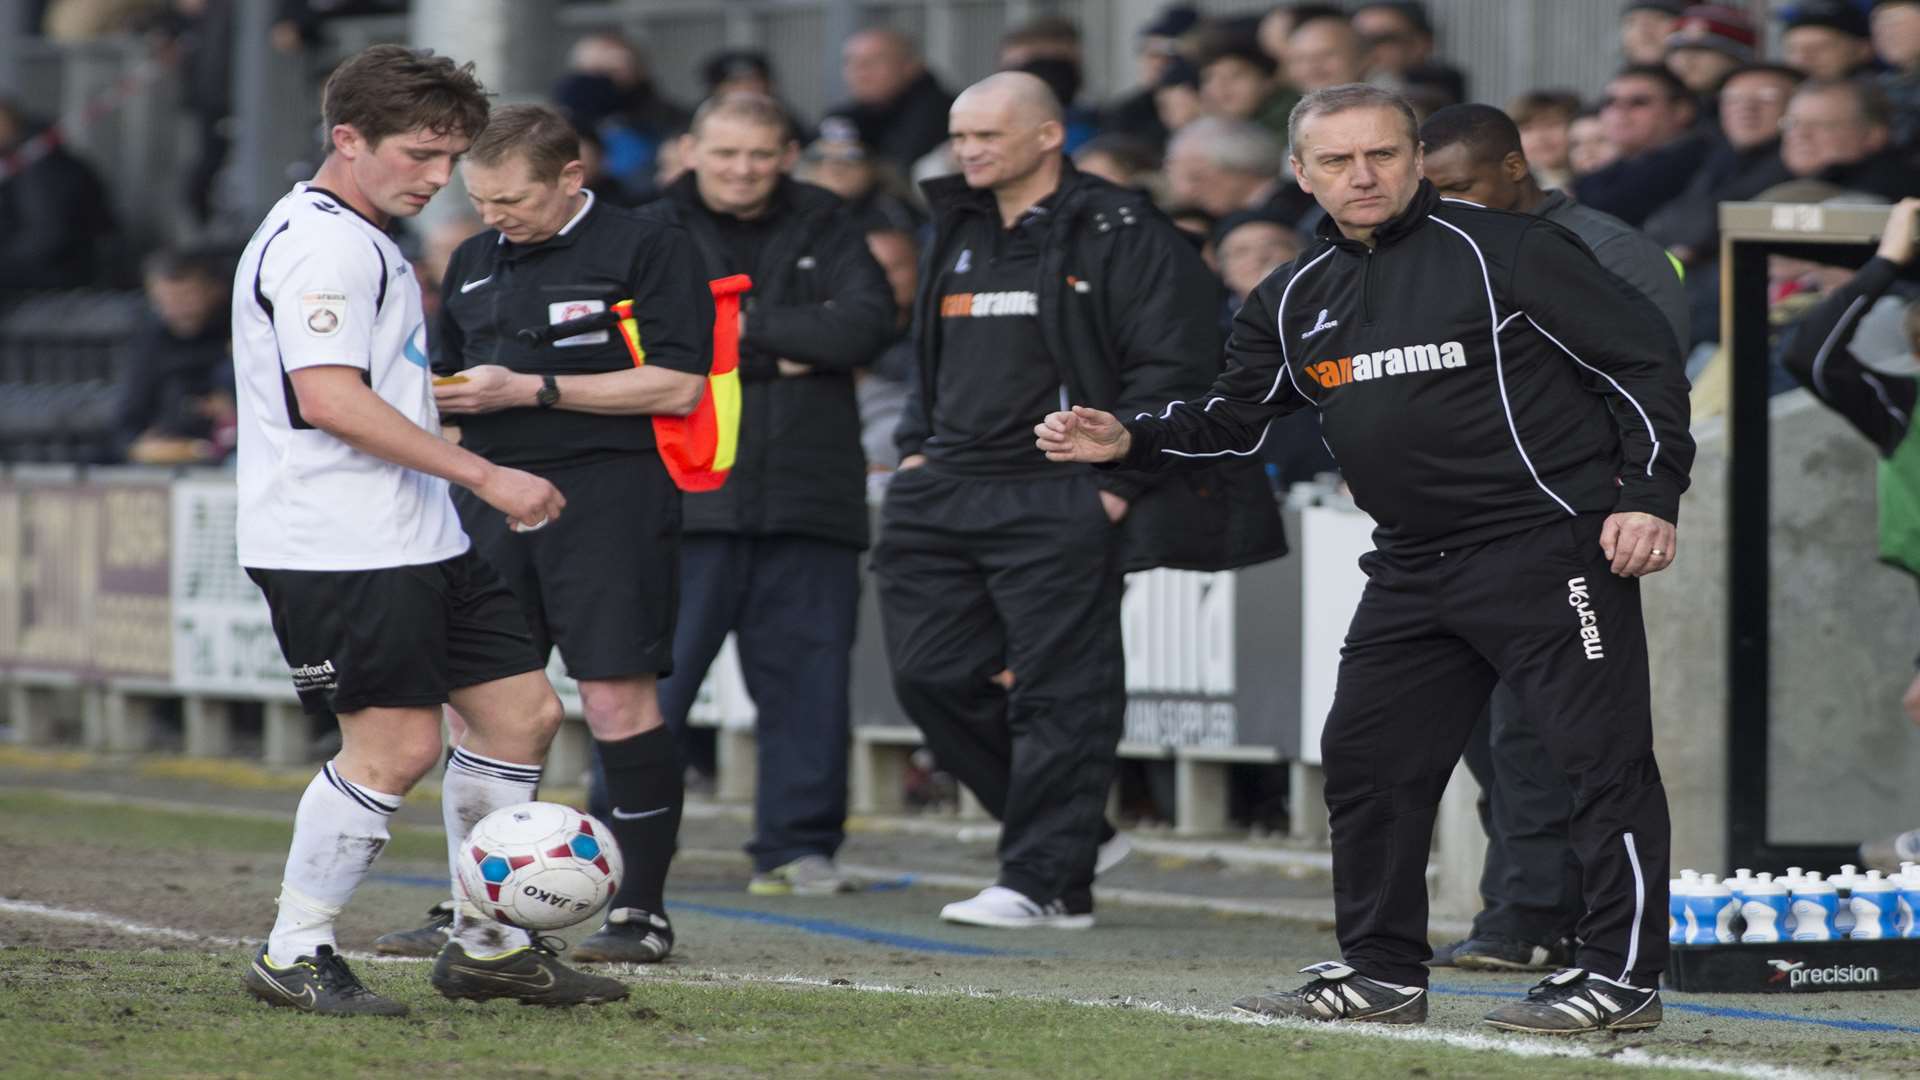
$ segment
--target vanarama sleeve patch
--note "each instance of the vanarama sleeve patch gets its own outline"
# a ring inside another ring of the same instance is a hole
[[[332,337],[338,334],[345,321],[348,299],[346,293],[335,291],[318,291],[303,293],[300,303],[300,314],[303,326],[308,334],[315,337]]]

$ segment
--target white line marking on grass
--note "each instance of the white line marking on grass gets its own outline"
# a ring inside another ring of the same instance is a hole
[[[1501,1053],[1522,1057],[1552,1057],[1610,1063],[1630,1067],[1685,1069],[1757,1080],[1793,1080],[1840,1075],[1778,1067],[1659,1055],[1631,1047],[1607,1054],[1574,1042],[1429,1029],[1360,1024],[1335,1027],[1303,1021],[1263,1019],[1233,1012],[1176,1005],[1145,999],[1093,1000],[998,992],[968,987],[933,989],[829,979],[804,975],[768,976],[709,970],[663,970],[651,965],[615,964],[606,966],[612,973],[696,985],[702,982],[726,982],[850,990],[916,996],[1061,1002],[1082,1007],[1134,1009],[1181,1018],[1272,1027],[1332,1037],[1350,1036],[1444,1045],[1472,1051]],[[60,908],[35,902],[0,898],[0,912],[100,927],[124,933],[224,948],[257,947],[262,939],[235,938],[152,925],[97,912]],[[356,962],[418,963],[420,958],[391,957],[355,952],[344,954]]]
[[[805,975],[767,976],[717,971],[662,970],[644,965],[608,965],[616,973],[695,984],[708,981],[793,986],[929,997],[946,997],[1064,1003],[1082,1007],[1138,1010],[1187,1019],[1268,1027],[1335,1038],[1349,1036],[1395,1040],[1412,1043],[1441,1044],[1470,1051],[1500,1053],[1529,1058],[1550,1057],[1601,1062],[1629,1067],[1689,1070],[1761,1080],[1811,1080],[1843,1074],[1655,1054],[1635,1047],[1603,1052],[1569,1040],[1492,1035],[1414,1027],[1392,1027],[1374,1024],[1329,1025],[1300,1020],[1267,1019],[1234,1012],[1185,1006],[1137,998],[1098,1000],[1060,998],[959,987],[934,989],[828,979]]]
[[[0,914],[13,914],[96,927],[134,936],[150,937],[221,949],[257,948],[266,941],[264,937],[242,938],[208,934],[168,927],[151,925],[104,913],[55,907],[35,902],[0,898]],[[371,953],[343,952],[342,955],[357,962],[391,962],[416,960],[421,958],[385,956]]]
[[[102,913],[60,908],[33,902],[0,898],[0,912],[38,917],[58,921],[88,925],[136,936],[155,937],[196,944],[235,948],[259,942],[145,924]]]

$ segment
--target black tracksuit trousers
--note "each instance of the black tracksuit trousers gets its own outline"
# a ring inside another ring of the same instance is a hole
[[[1568,827],[1574,806],[1568,780],[1545,750],[1534,721],[1504,682],[1494,689],[1486,714],[1474,730],[1462,758],[1483,790],[1478,812],[1488,841],[1480,887],[1484,907],[1472,922],[1471,939],[1497,938],[1545,947],[1573,934],[1583,909],[1580,866],[1568,842]]]
[[[1345,962],[1371,978],[1424,987],[1428,972],[1426,868],[1438,801],[1496,681],[1504,680],[1536,721],[1542,745],[1574,789],[1571,843],[1583,869],[1585,912],[1579,923],[1577,965],[1605,977],[1655,987],[1667,957],[1668,809],[1652,746],[1648,665],[1637,580],[1614,577],[1598,544],[1604,514],[1587,514],[1475,545],[1428,555],[1366,554],[1360,562],[1369,579],[1347,636],[1322,750],[1333,852],[1337,931]]]
[[[942,768],[957,777],[1002,824],[999,883],[1041,903],[1062,900],[1070,912],[1090,911],[1096,846],[1107,836],[1105,810],[1124,722],[1124,661],[1119,614],[1122,589],[1115,536],[1090,473],[1066,470],[1035,478],[979,479],[942,475],[933,464],[895,474],[886,497],[873,562],[895,692]],[[1010,693],[989,680],[1009,668],[1016,677]]]

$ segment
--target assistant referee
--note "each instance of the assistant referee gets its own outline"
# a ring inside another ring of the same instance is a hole
[[[521,105],[497,109],[461,165],[469,197],[489,229],[457,248],[444,275],[442,316],[431,339],[434,372],[459,379],[434,386],[440,410],[460,423],[463,445],[551,480],[568,499],[568,514],[545,528],[514,532],[472,498],[455,497],[476,549],[501,573],[525,610],[542,657],[556,645],[579,690],[606,777],[611,828],[626,858],[627,875],[610,904],[607,926],[575,947],[577,960],[655,963],[671,951],[674,936],[661,898],[685,796],[678,751],[661,713],[656,680],[671,670],[680,567],[681,497],[657,452],[651,415],[688,415],[700,401],[710,363],[713,306],[706,279],[684,230],[598,203],[585,187],[577,133],[564,117],[545,106]],[[645,356],[638,366],[617,331],[603,330],[533,345],[519,331],[583,318],[631,297]]]
[[[1658,977],[1665,964],[1669,815],[1652,743],[1647,657],[1637,577],[1671,565],[1678,507],[1693,453],[1677,342],[1655,306],[1598,265],[1574,235],[1546,220],[1441,198],[1422,177],[1415,113],[1398,94],[1356,83],[1309,94],[1289,118],[1294,172],[1328,214],[1314,246],[1257,287],[1235,322],[1227,371],[1204,397],[1124,422],[1092,408],[1053,413],[1035,431],[1050,459],[1159,469],[1255,452],[1274,418],[1312,406],[1359,505],[1376,519],[1375,549],[1360,560],[1369,580],[1347,636],[1322,746],[1334,860],[1336,920],[1343,960],[1314,965],[1300,990],[1251,996],[1234,1003],[1242,1011],[1309,1019],[1417,1023],[1427,1016],[1426,864],[1438,800],[1496,681],[1505,681],[1539,722],[1541,739],[1575,791],[1571,841],[1583,869],[1585,907],[1576,962],[1486,1018],[1498,1028],[1555,1032],[1644,1029],[1659,1023]]]

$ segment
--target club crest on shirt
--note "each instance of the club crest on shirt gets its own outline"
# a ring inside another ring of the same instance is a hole
[[[555,325],[592,315],[606,310],[606,302],[596,299],[582,299],[549,303],[549,324]],[[553,342],[555,347],[575,347],[605,344],[610,340],[610,331],[602,330],[573,336]]]
[[[302,295],[300,303],[304,326],[310,335],[316,337],[331,337],[338,333],[343,324],[348,300],[344,293],[334,292],[314,292]]]

